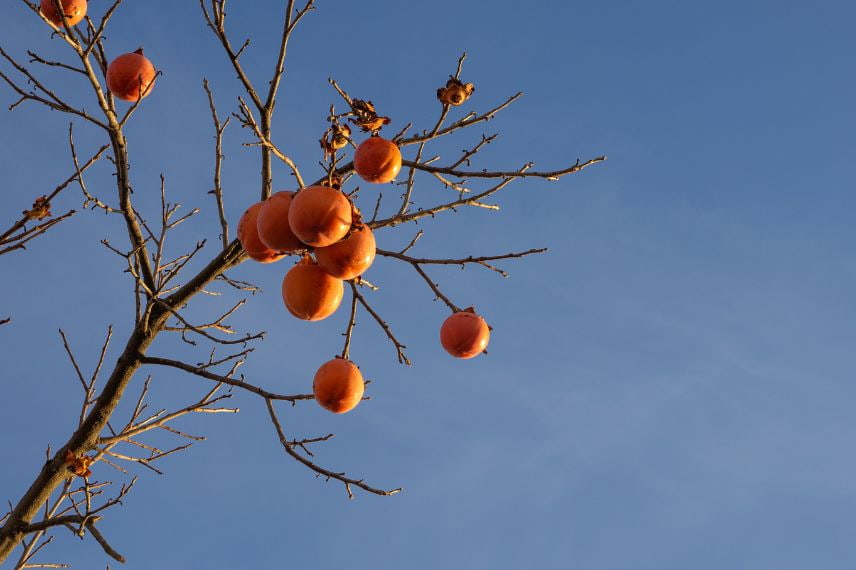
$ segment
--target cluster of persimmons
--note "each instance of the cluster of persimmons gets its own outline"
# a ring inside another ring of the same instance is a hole
[[[362,219],[359,211],[342,191],[331,170],[326,185],[314,185],[294,191],[282,191],[252,205],[244,212],[237,227],[238,239],[249,257],[259,262],[270,263],[292,254],[301,255],[300,260],[286,273],[282,285],[282,296],[287,310],[295,317],[309,321],[322,320],[335,312],[342,301],[345,281],[359,278],[373,263],[376,253],[374,232]],[[371,135],[356,147],[353,162],[355,171],[366,182],[380,184],[392,181],[402,168],[402,157],[397,144],[378,135],[378,130],[390,120],[377,116],[371,102],[352,100],[351,106],[358,119],[354,122]],[[354,408],[362,399],[365,385],[359,368],[346,357],[336,357],[322,365],[315,374],[313,385],[314,397],[321,406],[335,413],[344,413]],[[155,68],[141,50],[116,57],[108,66],[106,78],[108,88],[113,95],[125,101],[136,102],[150,93],[157,75]],[[490,326],[470,308],[454,313],[444,321],[440,331],[441,345],[453,356],[464,359],[473,358],[484,351],[489,341]],[[59,0],[64,14],[57,13],[55,0],[41,0],[41,13],[58,27],[75,25],[86,16],[87,0]],[[473,93],[474,87],[452,78],[436,94],[443,105],[460,105]],[[322,143],[326,154],[332,154],[349,143],[350,128],[333,123],[331,140]]]
[[[249,207],[238,222],[238,238],[250,258],[263,263],[274,262],[289,254],[298,254],[302,257],[285,275],[282,285],[282,296],[286,308],[295,317],[309,321],[323,320],[338,309],[344,294],[344,281],[359,278],[373,263],[376,253],[376,242],[372,229],[362,220],[360,212],[331,176],[325,185],[314,185],[295,191],[281,191]],[[313,391],[316,401],[323,407],[335,413],[343,413],[352,409],[362,400],[364,383],[360,369],[347,358],[337,357],[320,366],[314,378]],[[384,183],[392,181],[401,169],[402,161],[400,150],[394,142],[373,134],[356,148],[353,161],[356,174],[369,183]],[[485,349],[489,339],[489,328],[485,321],[471,310],[453,313],[441,327],[441,343],[447,351],[458,358],[473,358]]]

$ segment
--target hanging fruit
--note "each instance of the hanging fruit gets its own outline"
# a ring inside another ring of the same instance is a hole
[[[289,207],[288,220],[291,230],[303,243],[316,247],[325,247],[338,241],[346,235],[352,224],[352,207],[349,201],[341,191],[327,186],[311,186],[300,191],[293,197]]]
[[[322,365],[315,374],[313,385],[313,393],[316,401],[324,408],[336,414],[346,413],[356,407],[363,397],[365,386],[362,375],[358,367],[351,361],[340,357],[336,357]]]
[[[490,336],[490,328],[484,319],[480,316],[471,307],[461,311],[454,313],[445,320],[440,331],[440,338],[442,346],[448,353],[457,358],[468,359],[475,357],[486,349]]]
[[[354,167],[358,175],[367,182],[374,183],[386,183],[392,181],[400,171],[402,164],[402,157],[398,146],[393,142],[378,136],[372,136],[361,143],[354,154]]]
[[[264,263],[268,263],[276,261],[285,256],[286,254],[267,247],[260,239],[258,231],[257,217],[264,202],[257,202],[248,208],[244,213],[240,219],[237,228],[237,232],[238,238],[243,248],[251,259]]]
[[[326,247],[316,249],[315,253],[318,265],[324,269],[331,276],[345,280],[351,279],[363,274],[373,263],[376,253],[376,242],[372,231],[365,223],[360,223],[345,239]]]
[[[258,212],[257,221],[257,228],[259,239],[264,246],[270,249],[283,252],[294,252],[305,248],[304,244],[292,233],[288,220],[288,212],[295,193],[291,191],[282,191],[273,194],[263,202]]]
[[[321,320],[333,314],[341,303],[344,293],[343,281],[331,276],[315,263],[309,255],[305,255],[299,262],[286,273],[282,285],[282,297],[288,311],[297,318],[309,321],[316,321]]]
[[[141,48],[134,52],[121,55],[110,63],[107,70],[106,79],[108,88],[114,96],[126,101],[135,102],[146,96],[151,92],[157,73],[153,65],[143,54],[143,49]]]

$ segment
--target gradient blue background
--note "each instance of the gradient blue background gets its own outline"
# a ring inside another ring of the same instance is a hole
[[[332,75],[355,96],[371,99],[394,120],[392,133],[411,120],[418,130],[432,125],[439,107],[433,93],[468,50],[463,78],[477,85],[475,96],[459,111],[484,110],[520,89],[526,96],[495,120],[444,141],[433,150],[449,158],[487,134],[502,132],[475,166],[510,169],[533,159],[543,170],[606,153],[609,162],[558,182],[518,181],[497,197],[502,211],[468,210],[378,234],[380,247],[404,245],[419,227],[427,232],[413,254],[451,256],[550,246],[550,254],[506,264],[508,280],[476,267],[431,272],[459,305],[474,304],[495,328],[488,357],[454,362],[437,344],[437,330],[447,312],[411,270],[381,258],[366,276],[383,288],[370,297],[407,345],[415,366],[404,368],[367,314],[360,317],[352,353],[369,379],[372,400],[340,418],[310,404],[281,410],[290,437],[338,434],[317,450],[317,462],[405,492],[388,499],[363,494],[348,502],[341,484],[323,482],[282,453],[260,399],[236,393],[240,415],[184,418],[177,426],[210,437],[186,454],[163,461],[164,478],[144,470],[124,508],[109,511],[101,528],[134,569],[246,568],[849,569],[856,565],[856,448],[854,194],[856,5],[847,1],[599,2],[374,2],[320,2],[293,37],[275,124],[275,138],[312,179],[319,175],[317,143],[329,103],[340,104],[325,80]],[[114,360],[130,328],[133,309],[124,263],[97,243],[105,237],[124,245],[121,220],[83,211],[22,252],[0,257],[0,315],[15,319],[1,329],[0,498],[17,501],[38,470],[47,444],[61,445],[76,422],[80,391],[55,330],[65,328],[85,370],[92,370],[106,325],[115,324]],[[203,211],[174,235],[174,254],[205,236],[212,256],[219,232],[211,196],[212,132],[201,79],[211,80],[222,115],[234,110],[240,89],[194,1],[127,2],[113,19],[107,47],[113,55],[141,46],[164,75],[128,130],[137,205],[151,217],[158,212],[158,174],[166,175],[170,199]],[[316,366],[340,350],[346,309],[321,324],[300,323],[284,313],[278,291],[288,260],[269,267],[246,263],[232,273],[264,287],[231,322],[240,331],[269,331],[242,372],[256,383],[286,393],[307,391]],[[67,117],[28,104],[0,115],[0,208],[7,223],[71,172],[66,144]],[[229,26],[235,44],[253,36],[243,64],[258,86],[270,77],[282,1],[231,2]],[[231,225],[259,192],[256,152],[241,147],[251,136],[232,125],[227,132],[224,186]],[[0,28],[2,45],[22,60],[30,47],[46,56],[64,53],[41,23],[11,1]],[[151,371],[153,407],[190,404],[209,385],[167,370]],[[39,559],[93,569],[108,561],[96,544],[61,534]],[[73,77],[44,72],[63,94],[94,108],[85,84]],[[111,178],[105,162],[86,177],[92,191],[112,201]],[[202,360],[173,339],[158,341],[150,354]],[[440,202],[449,193],[424,177],[415,196],[421,205]],[[188,314],[206,316],[229,299],[204,297],[193,302]],[[77,124],[81,155],[102,144],[99,133]],[[54,211],[80,207],[80,195],[70,188],[54,203]],[[288,172],[277,164],[275,187],[291,188]],[[364,208],[370,209],[377,187],[363,187]],[[114,478],[114,470],[98,465],[95,478]],[[0,100],[5,107],[16,99],[4,86]],[[91,0],[91,12],[100,14],[107,2]]]

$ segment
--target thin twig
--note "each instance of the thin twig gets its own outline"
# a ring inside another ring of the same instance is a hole
[[[146,356],[141,358],[141,364],[148,364],[166,366],[177,368],[204,378],[225,384],[241,388],[268,399],[294,402],[302,400],[311,400],[315,398],[312,394],[292,395],[285,395],[273,393],[254,385],[245,382],[242,376],[238,379],[212,373],[202,368],[176,360]]]
[[[349,285],[352,291],[352,299],[348,324],[346,330],[343,334],[345,338],[343,350],[341,356],[344,359],[349,359],[350,351],[350,346],[353,332],[356,322],[357,296],[356,286],[352,281],[348,281]]]
[[[396,252],[378,249],[377,254],[382,256],[394,258],[413,264],[452,265],[458,265],[463,266],[467,264],[475,264],[480,265],[500,274],[504,277],[508,277],[507,272],[494,266],[487,262],[498,260],[520,258],[528,255],[544,253],[549,250],[545,248],[530,249],[522,252],[514,252],[506,254],[487,256],[470,256],[463,258],[435,259],[425,258],[415,258],[403,254],[410,246],[400,252]]]
[[[225,121],[221,122],[217,113],[213,95],[208,83],[207,79],[203,79],[203,87],[207,95],[215,129],[215,149],[214,186],[210,192],[215,196],[221,228],[221,237],[224,251],[228,246],[228,223],[226,219],[221,182],[221,170],[223,157],[222,150],[222,146],[223,134],[231,119],[231,116],[227,117]]]
[[[411,362],[404,352],[406,346],[397,339],[389,326],[384,320],[368,303],[360,292],[354,287],[352,290],[356,298],[359,302],[369,313],[375,320],[385,333],[394,346],[396,350],[399,363],[410,366]]]
[[[275,428],[280,441],[286,453],[295,459],[320,475],[330,479],[334,479],[344,483],[348,494],[349,498],[354,498],[351,489],[352,485],[374,494],[384,496],[390,496],[398,493],[403,489],[399,488],[389,490],[385,490],[372,487],[359,478],[359,480],[347,477],[344,472],[334,472],[319,466],[301,455],[295,449],[296,444],[288,439],[285,435],[279,420],[274,409],[272,400],[267,397],[266,402],[271,420]]]

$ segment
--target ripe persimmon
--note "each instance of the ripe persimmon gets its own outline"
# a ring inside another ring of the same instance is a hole
[[[151,92],[157,73],[151,62],[144,57],[142,47],[132,53],[126,53],[119,56],[110,63],[107,69],[106,80],[109,90],[117,97],[123,100],[134,102],[147,95]]]
[[[285,256],[286,254],[270,249],[260,241],[257,228],[257,217],[263,202],[257,202],[248,208],[244,213],[240,219],[237,228],[238,239],[250,258],[263,263],[268,263],[276,261]]]
[[[290,205],[295,193],[290,191],[282,191],[273,194],[263,202],[257,217],[257,226],[259,239],[268,249],[291,252],[305,248],[304,244],[292,233],[288,220],[288,213]]]
[[[87,10],[87,0],[60,0],[60,4],[69,26],[73,26],[82,21],[86,14]],[[40,12],[49,20],[61,29],[63,24],[61,16],[57,11],[53,0],[41,0],[40,5]]]
[[[314,321],[322,320],[334,313],[341,303],[344,292],[344,288],[342,280],[332,277],[314,262],[310,256],[306,255],[293,267],[286,273],[282,285],[282,297],[288,311],[294,316],[303,320]]]
[[[337,278],[347,280],[361,275],[371,266],[376,254],[376,242],[371,229],[366,224],[361,223],[344,239],[327,247],[317,248],[315,252],[317,263],[330,275]]]
[[[325,247],[338,241],[346,235],[352,225],[352,206],[347,197],[340,191],[330,187],[317,185],[300,190],[292,199],[288,211],[288,220],[291,230],[303,243],[316,247]]]
[[[445,320],[440,330],[440,338],[442,346],[448,353],[457,358],[466,359],[473,358],[486,349],[490,336],[490,328],[483,318],[475,313],[474,309],[470,307],[462,311],[454,313]]]
[[[402,158],[398,146],[393,142],[378,136],[374,136],[367,139],[360,144],[354,154],[354,168],[360,177],[370,183],[384,183],[392,181],[400,171],[402,164]]]
[[[339,414],[348,412],[357,406],[363,397],[365,385],[359,368],[352,361],[338,357],[323,364],[315,374],[313,385],[313,393],[316,401],[323,407],[331,412]]]

